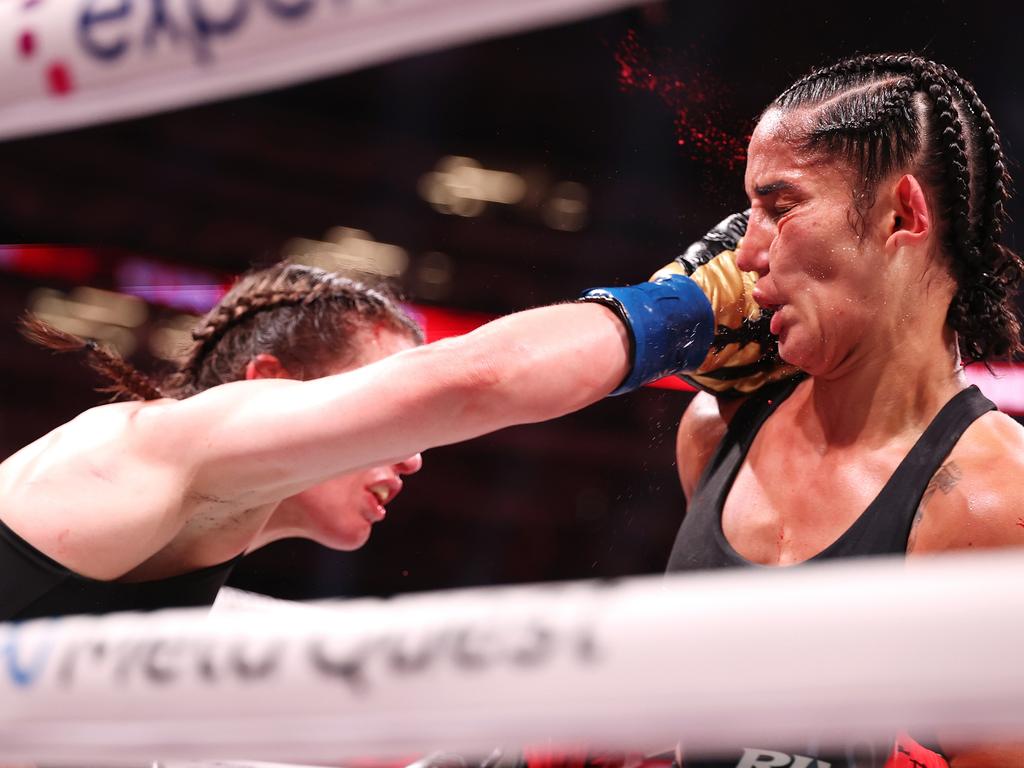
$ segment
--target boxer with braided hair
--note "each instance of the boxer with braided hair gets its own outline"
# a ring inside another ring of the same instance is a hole
[[[166,381],[156,381],[97,344],[27,317],[24,329],[30,339],[59,352],[81,352],[109,384],[100,389],[126,401],[92,409],[0,464],[0,620],[63,613],[141,609],[211,602],[238,555],[284,536],[303,536],[340,549],[356,549],[366,541],[372,525],[384,518],[384,507],[402,488],[402,476],[419,470],[419,454],[396,458],[353,472],[362,462],[343,464],[340,471],[322,461],[308,471],[288,472],[281,451],[302,451],[283,430],[260,429],[244,415],[245,408],[287,412],[292,397],[267,398],[269,379],[313,380],[358,367],[424,341],[420,327],[385,293],[329,272],[292,265],[280,265],[245,275],[197,326],[194,345]],[[232,431],[232,453],[213,460],[199,447],[223,430]],[[240,483],[238,475],[267,474],[262,482]],[[216,388],[225,395],[210,400],[203,395]]]
[[[1024,529],[1018,524],[1024,496],[1017,478],[1024,476],[1024,430],[965,382],[962,364],[1022,352],[1016,297],[1024,271],[1021,259],[1002,242],[1009,182],[998,130],[972,85],[948,67],[910,54],[861,55],[814,71],[780,94],[761,115],[750,143],[745,183],[753,209],[736,257],[739,267],[756,275],[752,296],[770,315],[780,357],[810,375],[765,387],[741,402],[724,402],[700,393],[690,405],[679,428],[678,463],[689,505],[670,559],[670,570],[791,564],[835,558],[881,554],[919,555],[944,550],[1024,546]],[[1002,766],[1024,764],[1024,752],[1011,747],[996,749],[945,743],[947,758],[904,739],[886,765]],[[732,758],[712,763],[684,759],[684,767],[812,763],[859,767],[885,764],[887,752],[823,755],[810,748],[789,757],[768,745],[747,745]]]
[[[192,346],[177,371],[158,384],[97,345],[30,320],[29,335],[58,351],[84,351],[93,367],[112,383],[103,389],[126,401],[88,411],[0,464],[0,582],[21,584],[18,590],[0,593],[0,620],[73,611],[103,612],[209,601],[239,554],[284,536],[303,536],[343,550],[361,546],[402,484],[401,476],[420,469],[419,449],[475,436],[507,425],[547,419],[580,408],[617,388],[622,392],[669,373],[705,365],[712,376],[722,367],[735,366],[720,386],[752,388],[775,373],[776,359],[744,334],[747,314],[757,312],[730,250],[721,265],[691,277],[676,275],[631,289],[602,291],[600,301],[542,308],[502,319],[462,339],[410,350],[423,340],[418,327],[384,294],[322,271],[284,265],[244,277],[197,326]],[[693,256],[694,266],[713,267],[721,247],[735,246],[735,231],[715,231],[717,247]],[[717,319],[733,320],[738,326],[713,355]],[[600,366],[565,367],[564,360],[591,357],[602,360]],[[386,366],[368,364],[402,350]],[[600,305],[608,300],[618,315]],[[653,301],[659,312],[644,310]]]
[[[323,350],[334,349],[332,365],[344,364],[360,351],[344,342],[355,337],[359,326],[378,325],[422,343],[422,330],[386,294],[331,273],[294,266],[280,266],[244,276],[207,315],[193,332],[194,343],[165,385],[176,396],[190,395],[217,385],[244,378],[245,365],[261,353],[273,355],[286,369],[300,379],[318,378],[327,372],[321,359]]]

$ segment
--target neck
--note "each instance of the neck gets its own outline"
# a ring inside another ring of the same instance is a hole
[[[881,343],[864,342],[830,373],[812,377],[800,402],[800,421],[808,435],[824,449],[852,445],[880,445],[905,433],[919,433],[951,397],[966,386],[960,363],[955,334],[943,323],[933,323],[929,326],[922,322],[918,328],[902,328],[899,335],[887,333]]]
[[[224,505],[207,506],[197,510],[170,541],[157,552],[122,578],[126,581],[142,581],[169,577],[222,563],[254,548],[252,544],[276,507],[276,503],[243,510],[229,509]]]

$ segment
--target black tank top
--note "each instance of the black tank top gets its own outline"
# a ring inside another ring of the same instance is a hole
[[[996,407],[973,386],[956,394],[944,405],[867,509],[835,542],[810,560],[815,561],[844,557],[905,553],[913,520],[926,487],[966,429],[983,414]],[[754,565],[737,553],[726,539],[721,524],[721,515],[728,492],[760,427],[800,382],[788,381],[762,389],[740,407],[699,482],[676,539],[668,565],[668,572]],[[845,768],[882,768],[892,751],[892,747],[852,746],[838,754],[834,749],[823,755],[812,743],[805,748],[787,752],[770,747],[742,747],[715,760],[685,759],[684,768],[730,768],[763,765]],[[941,751],[929,735],[916,734],[918,743],[906,741],[897,748],[922,759],[909,762],[916,765],[944,765]]]
[[[814,561],[859,556],[905,553],[914,517],[926,487],[966,429],[979,417],[995,407],[974,385],[959,392],[944,405],[865,511],[838,539],[810,560]],[[727,495],[753,441],[764,422],[791,393],[799,382],[790,381],[762,389],[740,407],[701,478],[677,535],[667,567],[669,572],[711,568],[748,566],[753,565],[736,552],[726,539],[721,524],[721,515]]]
[[[133,583],[99,581],[79,575],[40,552],[0,521],[0,621],[72,614],[101,614],[120,611],[211,605],[239,557],[227,562],[165,579]]]

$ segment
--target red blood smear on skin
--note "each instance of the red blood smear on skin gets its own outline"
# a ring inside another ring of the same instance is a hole
[[[1021,527],[1024,528],[1024,518],[1018,518],[1016,524]]]
[[[642,46],[634,29],[630,30],[615,51],[619,84],[625,90],[633,89],[654,93],[673,113],[678,146],[687,147],[691,159],[734,171],[745,163],[750,130],[748,126],[728,125],[728,88],[710,73],[700,73],[676,56],[665,52],[655,53]]]
[[[63,63],[58,62],[50,65],[47,72],[47,77],[51,93],[58,95],[64,95],[69,93],[74,89],[70,72]]]

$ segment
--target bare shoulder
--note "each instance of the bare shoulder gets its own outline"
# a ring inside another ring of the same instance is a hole
[[[0,486],[9,494],[19,484],[34,483],[44,475],[49,475],[61,467],[85,469],[94,465],[106,448],[120,444],[131,432],[137,416],[148,405],[137,402],[102,405],[86,410],[23,448],[0,464]],[[69,467],[68,461],[77,462]]]
[[[981,417],[968,429],[928,485],[921,502],[908,550],[918,553],[946,550],[1024,546],[1024,450],[1024,428],[1004,413],[992,412]]]
[[[723,400],[705,392],[698,392],[684,412],[677,433],[676,452],[677,466],[684,494],[690,499],[707,464],[726,432],[730,420],[744,400],[740,399]]]
[[[0,464],[0,519],[34,547],[71,569],[96,578],[113,578],[134,563],[133,543],[152,541],[155,532],[168,526],[180,510],[180,479],[169,465],[150,459],[148,446],[157,441],[157,433],[144,434],[137,426],[146,420],[149,412],[160,409],[160,403],[119,403],[92,408],[30,444]]]

